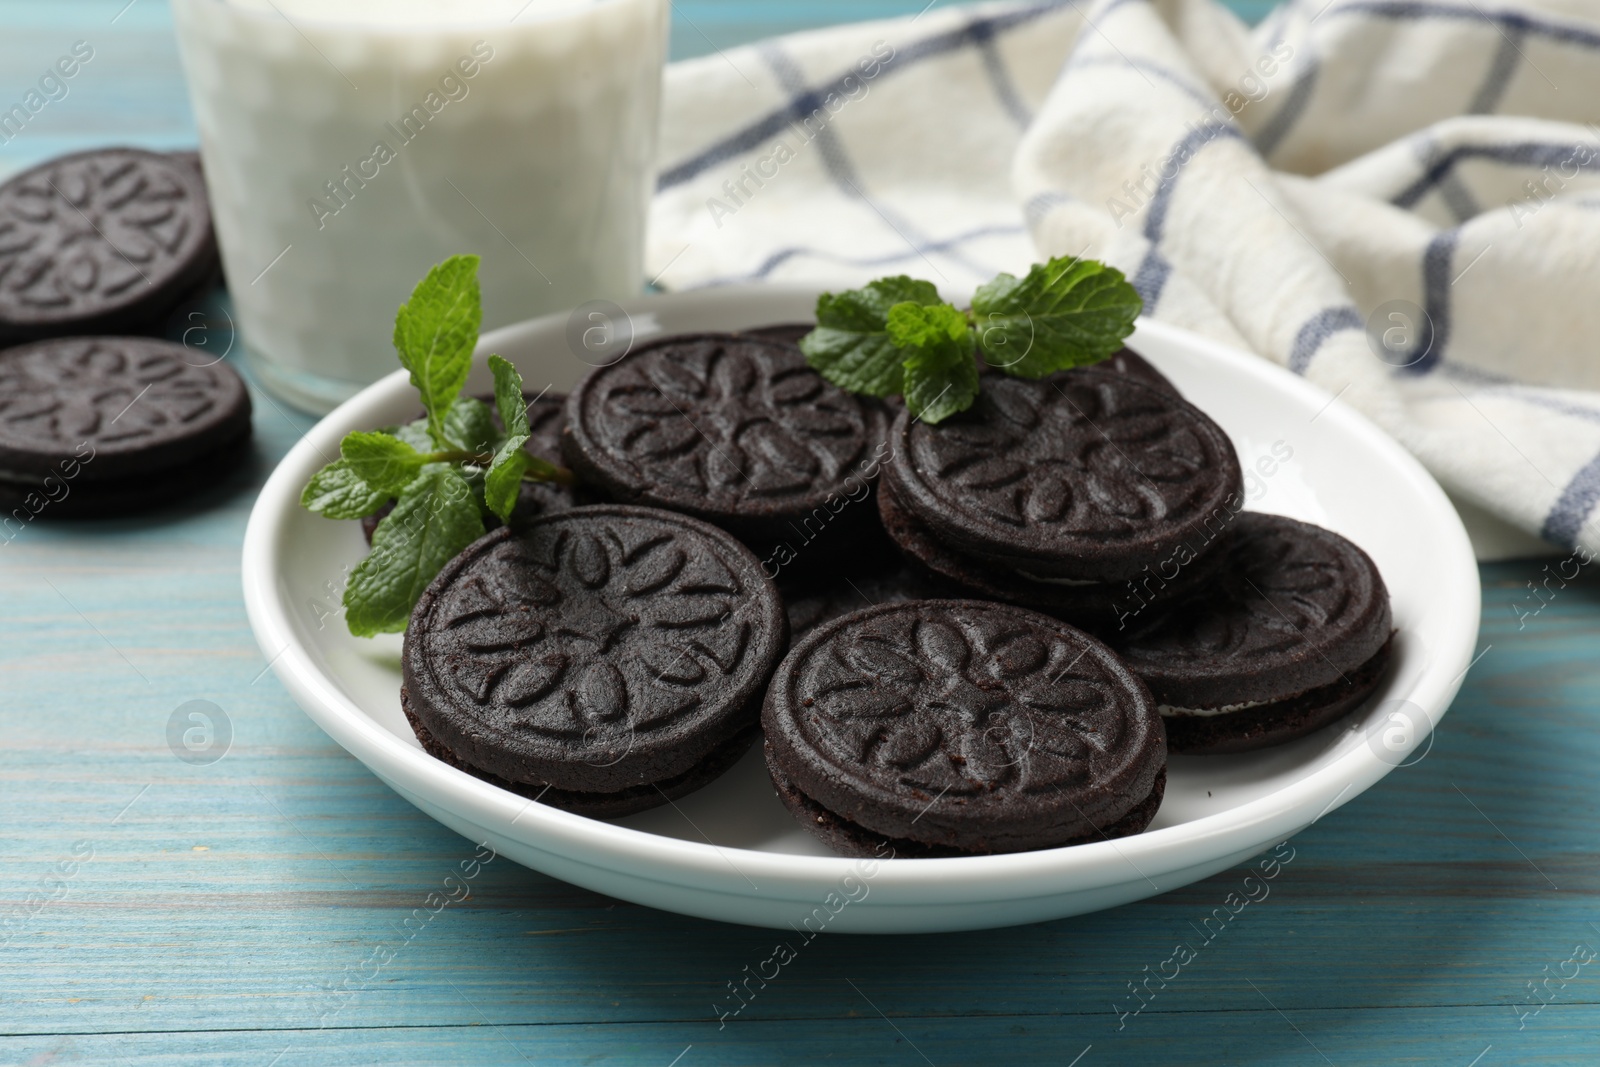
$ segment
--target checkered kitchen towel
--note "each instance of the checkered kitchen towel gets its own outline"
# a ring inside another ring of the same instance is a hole
[[[1306,376],[1366,412],[1413,451],[1452,493],[1552,542],[1600,551],[1600,111],[1600,0],[1296,0],[1251,31],[1213,0],[1060,0],[1056,2],[931,8],[916,18],[847,26],[772,41],[671,66],[649,261],[668,290],[767,279],[847,284],[901,271],[928,278],[957,298],[1002,269],[1017,272],[1047,254],[1086,254],[1120,266],[1142,291],[1148,314],[1256,352]]]

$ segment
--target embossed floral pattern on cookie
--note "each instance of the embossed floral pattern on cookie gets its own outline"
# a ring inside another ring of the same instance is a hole
[[[1203,438],[1183,408],[1155,403],[1149,391],[1119,388],[1116,380],[1041,382],[998,377],[987,384],[971,420],[957,419],[937,428],[916,424],[911,430],[912,461],[929,475],[960,489],[945,501],[950,508],[1011,526],[1086,531],[1107,539],[1122,536],[1189,514],[1206,493],[1198,474],[1216,461],[1215,442]]]
[[[241,378],[226,364],[199,367],[185,361],[183,347],[152,339],[114,338],[65,338],[28,344],[0,352],[0,468],[22,472],[47,469],[54,456],[85,449],[96,455],[96,474],[105,478],[132,464],[156,465],[155,450],[204,447],[203,442],[219,437],[232,438],[248,427],[249,408]]]
[[[881,410],[824,382],[792,346],[730,335],[680,338],[637,352],[617,364],[592,373],[579,389],[576,431],[583,456],[629,491],[661,503],[679,502],[700,511],[807,510],[837,492],[882,436],[884,422]]]
[[[926,600],[883,605],[824,624],[798,643],[777,672],[763,714],[771,766],[823,808],[891,837],[949,845],[977,834],[992,844],[1063,841],[1116,822],[1151,795],[1164,763],[1164,735],[1154,702],[1145,686],[1101,642],[1045,616],[995,603],[963,600]]]
[[[446,736],[487,735],[508,753],[537,762],[584,762],[596,766],[670,758],[674,739],[705,729],[714,733],[744,710],[766,679],[783,635],[780,602],[754,559],[725,535],[683,516],[637,508],[605,506],[575,509],[533,521],[525,531],[489,536],[448,568],[419,604],[407,633],[406,670],[413,697],[420,697],[429,729]]]
[[[188,278],[213,241],[204,189],[197,172],[180,160],[137,150],[107,150],[64,157],[28,171],[0,187],[0,319],[25,326],[88,319],[154,298],[170,285]]]
[[[810,714],[800,716],[802,731],[843,766],[860,765],[868,773],[902,785],[952,796],[972,796],[1006,785],[1024,792],[1051,790],[1086,780],[1094,763],[1120,744],[1126,725],[1116,698],[1117,679],[1060,632],[1019,623],[1014,613],[992,611],[980,604],[920,612],[915,606],[841,629],[798,664],[797,697]]]
[[[901,414],[892,430],[885,479],[896,505],[958,554],[1037,577],[1115,583],[1137,577],[1178,553],[1180,568],[1218,541],[1242,506],[1242,474],[1230,440],[1216,423],[1178,396],[1121,373],[1088,367],[1031,381],[992,375],[973,407],[933,427]]]

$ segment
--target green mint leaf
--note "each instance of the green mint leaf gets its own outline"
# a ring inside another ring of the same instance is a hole
[[[965,315],[950,305],[923,306],[912,303],[903,303],[891,308],[888,317],[888,333],[893,343],[908,353],[903,365],[905,401],[912,415],[930,424],[938,422],[971,406],[979,392],[978,369],[974,356],[975,341]]]
[[[429,430],[428,418],[424,417],[403,425],[383,428],[380,432],[386,433],[403,441],[419,452],[430,452],[436,447]]]
[[[497,453],[484,479],[484,497],[487,507],[503,521],[508,521],[519,497],[522,478],[532,459],[523,449],[529,438],[525,432],[507,438]],[[520,388],[518,394],[520,404]]]
[[[324,467],[314,475],[303,492],[300,503],[302,507],[331,519],[358,519],[375,513],[391,498],[391,494],[375,489],[353,471],[348,463],[341,459]]]
[[[942,302],[935,286],[931,283],[901,275],[876,280],[862,288],[837,294],[824,293],[818,300],[818,325],[865,332],[886,332],[888,313],[894,306],[906,302],[927,306],[936,305]]]
[[[399,309],[392,339],[402,364],[409,372],[429,417],[429,431],[436,445],[442,447],[447,443],[444,421],[466,380],[481,324],[481,295],[477,277],[479,256],[458,254],[437,265],[414,290],[409,301]]]
[[[800,345],[809,365],[831,383],[850,392],[879,397],[894,395],[902,391],[901,363],[905,355],[890,343],[886,332],[861,333],[819,326],[801,340]]]
[[[452,447],[474,453],[492,453],[501,436],[494,422],[492,409],[482,401],[471,397],[457,397],[453,403],[444,420],[444,433],[447,441]]]
[[[351,472],[375,490],[390,496],[396,495],[416,478],[427,459],[406,442],[383,432],[352,432],[343,439],[340,446],[341,458]]]
[[[453,465],[437,463],[425,466],[416,478],[402,490],[394,510],[378,524],[373,537],[371,553],[355,568],[343,595],[348,630],[357,637],[403,631],[418,597],[446,563],[484,533],[481,510],[469,484]]]
[[[523,394],[523,381],[520,374],[510,362],[497,355],[491,354],[487,360],[494,380],[494,393],[496,406],[507,438],[529,434],[529,423],[526,404]]]
[[[1101,361],[1118,351],[1142,308],[1142,300],[1120,271],[1093,260],[1062,257],[1032,267],[1023,279],[1005,273],[978,289],[972,303],[980,345],[989,366],[1015,376],[1034,379],[1057,371]]]
[[[902,364],[907,354],[894,344],[888,333],[889,309],[901,303],[929,306],[941,303],[935,286],[903,275],[874,281],[863,288],[835,294],[825,293],[819,298],[816,311],[818,327],[799,342],[808,362],[824,378],[847,391],[881,397],[903,392]]]

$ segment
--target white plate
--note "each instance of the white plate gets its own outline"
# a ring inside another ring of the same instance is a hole
[[[1377,782],[1426,739],[1459,687],[1476,643],[1480,601],[1476,566],[1460,521],[1438,486],[1412,457],[1352,409],[1279,367],[1169,327],[1143,320],[1131,342],[1231,434],[1247,472],[1274,447],[1294,453],[1251,484],[1251,507],[1317,522],[1352,538],[1375,558],[1392,593],[1398,652],[1384,690],[1354,719],[1273,751],[1245,756],[1173,758],[1165,801],[1150,830],[1133,838],[1002,856],[869,863],[831,856],[800,829],[773,795],[756,751],[713,785],[671,806],[616,821],[592,820],[536,804],[449,767],[421,752],[399,710],[399,637],[369,641],[350,638],[336,609],[345,574],[366,550],[357,523],[324,520],[298,508],[300,490],[346,433],[412,418],[418,401],[399,370],[340,406],[293,448],[264,487],[251,518],[244,545],[243,582],[249,618],[262,650],[293,697],[323,729],[412,804],[460,833],[536,870],[626,900],[701,917],[782,928],[859,932],[941,931],[1021,924],[1103,909],[1170,890],[1226,869],[1292,835]],[[759,286],[640,298],[628,307],[638,337],[806,319],[814,305],[815,290]],[[587,368],[568,348],[568,317],[557,315],[496,331],[480,344],[480,357],[495,350],[517,364],[531,387],[569,388]],[[487,392],[490,380],[480,359],[468,389]],[[1411,714],[1411,724],[1389,717],[1396,707]]]

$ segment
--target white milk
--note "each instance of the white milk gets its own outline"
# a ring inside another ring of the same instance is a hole
[[[390,340],[395,312],[430,266],[453,253],[480,253],[486,329],[597,299],[618,299],[638,293],[667,33],[668,0],[172,0],[229,285],[243,337],[266,384],[300,405],[323,410],[398,366]]]

